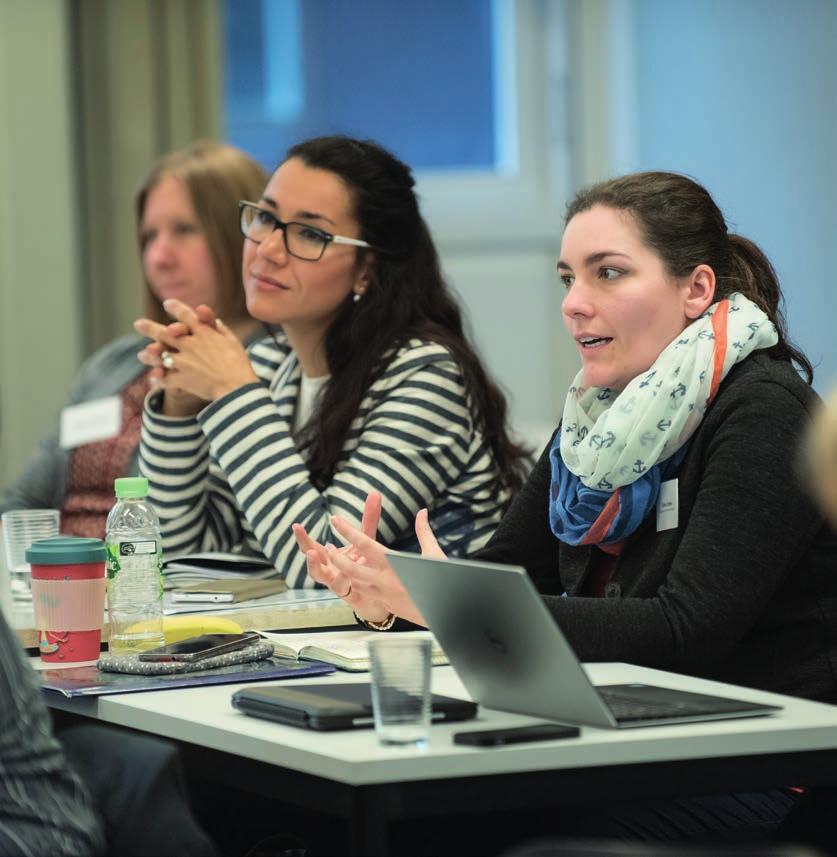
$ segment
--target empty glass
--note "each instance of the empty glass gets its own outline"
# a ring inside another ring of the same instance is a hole
[[[25,558],[25,551],[33,541],[59,536],[60,511],[53,509],[28,509],[26,510],[11,510],[2,514],[4,552],[5,556],[5,564],[8,571],[12,600],[18,602],[31,602],[31,569]]]
[[[387,745],[405,745],[424,747],[428,744],[431,715],[431,639],[400,638],[398,634],[381,634],[380,638],[369,642],[370,664],[374,721],[377,734],[381,743]]]

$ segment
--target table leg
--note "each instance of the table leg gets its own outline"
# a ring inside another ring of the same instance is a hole
[[[349,855],[370,855],[370,857],[386,857],[389,853],[389,834],[390,814],[388,810],[392,791],[396,787],[394,783],[386,786],[379,785],[355,787],[352,791],[351,804],[351,812],[349,820]]]

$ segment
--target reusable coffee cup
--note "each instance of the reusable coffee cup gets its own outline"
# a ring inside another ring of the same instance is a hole
[[[39,633],[39,648],[42,661],[69,663],[97,660],[99,656],[104,613],[105,593],[105,547],[102,540],[94,538],[70,537],[58,537],[34,541],[26,551],[26,561],[31,565],[31,585],[35,626]]]

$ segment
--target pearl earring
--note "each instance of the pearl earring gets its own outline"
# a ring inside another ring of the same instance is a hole
[[[353,296],[353,301],[356,303],[360,301],[362,296],[362,293],[356,292]]]

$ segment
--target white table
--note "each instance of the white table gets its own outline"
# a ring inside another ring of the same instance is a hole
[[[209,770],[223,770],[224,781],[349,819],[355,853],[386,853],[388,824],[403,818],[479,810],[532,807],[558,801],[574,802],[775,787],[796,784],[814,785],[837,780],[837,707],[623,664],[596,664],[586,667],[595,684],[638,681],[783,705],[783,711],[767,717],[617,730],[583,727],[580,737],[491,749],[464,747],[451,743],[454,731],[535,723],[536,719],[482,708],[476,721],[434,725],[427,751],[381,747],[372,730],[318,733],[247,717],[231,708],[230,697],[239,684],[68,700],[50,693],[50,706],[180,741],[188,761]],[[455,696],[468,696],[450,667],[433,669],[433,691]],[[367,681],[368,675],[339,673],[312,681]]]

